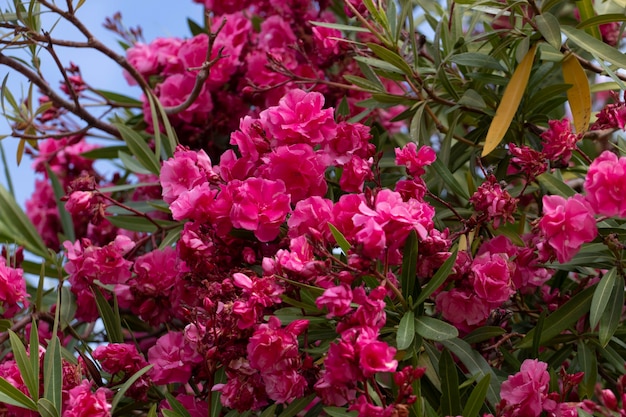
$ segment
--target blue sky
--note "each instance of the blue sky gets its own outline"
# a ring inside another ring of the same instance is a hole
[[[188,37],[187,17],[197,21],[202,21],[203,8],[190,0],[109,0],[88,0],[76,14],[96,36],[107,45],[121,52],[115,35],[103,28],[102,24],[107,16],[111,16],[118,11],[122,13],[123,21],[127,27],[141,26],[147,43],[157,37],[166,37],[171,36]],[[90,51],[65,49],[57,51],[64,66],[71,61],[80,66],[83,76],[92,86],[101,89],[119,92],[128,95],[137,97],[141,94],[137,87],[128,87],[118,66],[105,56]],[[18,168],[16,162],[17,140],[9,137],[2,141],[7,156],[9,168],[13,179],[18,203],[23,206],[25,200],[29,198],[34,188],[35,177],[30,165],[31,161],[26,156]],[[21,91],[27,89],[27,82],[16,73],[10,73],[8,86],[18,99]],[[54,37],[66,39],[83,39],[67,26],[60,24],[51,31]],[[60,75],[53,65],[43,65],[44,71],[49,82],[54,85],[59,85]],[[42,29],[50,31],[54,20],[48,16],[42,19]],[[3,117],[0,116],[0,134],[8,134],[10,130]],[[5,185],[4,166],[0,171],[0,182]],[[0,78],[3,79],[8,70],[4,67],[0,67]]]

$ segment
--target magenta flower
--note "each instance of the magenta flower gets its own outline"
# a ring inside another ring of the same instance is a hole
[[[572,151],[576,148],[576,142],[580,139],[580,135],[572,132],[571,127],[571,123],[567,118],[560,120],[549,120],[549,129],[542,133],[541,136],[543,143],[543,152],[549,160],[561,165],[567,165],[572,155]]]
[[[396,160],[395,158],[396,164],[406,166],[407,173],[414,177],[422,176],[425,172],[424,167],[433,163],[436,159],[436,154],[433,149],[428,146],[421,146],[418,151],[416,143],[410,142],[403,149],[396,148],[395,150]]]
[[[23,308],[28,307],[28,294],[26,290],[26,282],[23,276],[23,270],[18,268],[13,268],[6,265],[6,260],[0,256],[0,306],[2,310],[0,317],[7,319],[11,318]]]
[[[590,166],[585,180],[584,187],[587,193],[586,198],[593,208],[595,213],[608,216],[617,216],[622,218],[626,217],[626,174],[626,157],[620,157],[609,151],[605,151],[594,160]]]
[[[580,249],[583,243],[590,242],[595,238],[598,232],[592,209],[582,195],[577,194],[567,199],[556,195],[542,197],[544,215],[539,220],[538,225],[549,249],[543,245],[541,251],[553,252],[560,263],[565,263],[571,260]]]
[[[70,408],[63,410],[63,417],[80,417],[84,416],[97,417],[110,417],[111,404],[108,403],[106,394],[108,390],[104,388],[99,388],[94,394],[91,390],[92,383],[85,379],[81,384],[73,388],[69,392],[69,400],[67,403]]]
[[[359,363],[364,376],[367,377],[372,376],[379,372],[394,372],[398,364],[397,360],[394,359],[396,349],[381,341],[372,341],[362,346],[360,352]]]
[[[158,339],[156,343],[148,352],[148,361],[154,367],[148,372],[155,384],[186,383],[191,376],[193,366],[201,361],[202,358],[184,337],[183,333],[177,332],[169,332]]]
[[[515,410],[513,415],[521,417],[538,417],[541,413],[543,409],[543,404],[546,399],[549,388],[550,376],[547,370],[547,364],[536,359],[526,359],[522,364],[519,372],[514,375],[509,376],[507,381],[503,382],[501,386],[501,397],[510,405],[514,406]]]
[[[513,287],[512,278],[515,269],[515,265],[509,261],[507,255],[498,253],[494,254],[487,252],[475,258],[471,266],[472,278],[472,284],[477,295],[488,303],[492,308],[498,306],[507,300],[515,292]]]

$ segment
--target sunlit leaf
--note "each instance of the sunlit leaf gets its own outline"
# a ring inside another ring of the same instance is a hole
[[[565,83],[573,85],[567,91],[567,95],[571,110],[575,128],[577,133],[582,133],[586,131],[589,125],[592,110],[591,93],[588,79],[586,74],[579,61],[573,55],[569,54],[563,59],[562,68],[563,75]]]
[[[524,58],[515,70],[504,92],[498,108],[489,128],[482,153],[483,157],[492,152],[500,143],[504,137],[510,125],[522,99],[529,79],[537,46],[535,43],[526,54]]]
[[[549,13],[543,13],[535,16],[535,22],[539,31],[546,41],[557,50],[561,48],[561,35],[559,22],[555,16]]]
[[[619,68],[626,68],[626,55],[617,49],[610,46],[602,41],[597,39],[581,30],[567,26],[562,26],[562,32],[566,34],[571,41],[575,43],[584,50],[591,51],[599,57],[615,65]]]
[[[61,411],[62,401],[62,388],[63,374],[62,367],[61,348],[59,339],[55,333],[50,342],[44,355],[44,398],[51,402],[54,405],[55,409]]]
[[[35,402],[30,398],[23,393],[12,384],[5,379],[0,376],[0,402],[6,403],[12,405],[23,408],[26,408],[37,412],[37,406]]]

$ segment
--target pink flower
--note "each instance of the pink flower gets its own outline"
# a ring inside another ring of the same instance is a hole
[[[92,382],[83,379],[82,383],[69,391],[69,401],[66,403],[70,406],[63,411],[63,417],[80,417],[84,416],[97,417],[110,417],[111,405],[107,401],[107,389],[99,388],[94,394],[91,390]]]
[[[330,159],[332,164],[340,166],[345,164],[355,155],[365,159],[373,156],[375,146],[368,141],[372,138],[369,127],[359,123],[341,122],[337,124],[337,132],[335,136],[324,142],[323,149],[324,154]]]
[[[263,374],[263,379],[268,397],[278,403],[281,404],[287,403],[304,396],[308,384],[305,378],[299,373],[300,369],[291,368],[286,370],[274,373]]]
[[[168,107],[173,107],[185,102],[190,95],[194,88],[196,77],[185,73],[168,76],[163,83],[159,85],[158,92],[158,96],[163,106]],[[187,123],[197,125],[202,125],[205,123],[209,113],[213,110],[213,104],[210,92],[205,84],[202,88],[198,97],[191,105],[181,112],[171,117],[178,123]],[[149,108],[149,104],[146,99],[144,102],[144,114],[148,124],[152,124],[151,115]]]
[[[135,345],[120,343],[110,343],[112,344],[98,346],[93,352],[94,359],[98,360],[106,372],[113,374],[120,372],[124,372],[127,376],[131,376],[144,367],[148,365],[143,356],[139,354]]]
[[[1,318],[10,319],[22,309],[28,307],[28,294],[26,290],[26,282],[23,276],[23,270],[18,268],[13,268],[6,265],[6,261],[4,257],[0,257],[0,306],[2,310]]]
[[[522,364],[519,372],[508,377],[507,381],[503,382],[501,386],[501,397],[510,405],[515,407],[515,415],[521,417],[538,417],[541,413],[543,409],[543,403],[547,396],[549,388],[550,376],[547,370],[547,364],[536,359],[526,359]]]
[[[416,177],[423,175],[425,172],[424,167],[433,163],[436,159],[436,154],[433,149],[428,146],[422,146],[418,151],[416,143],[411,142],[401,149],[395,148],[396,160],[396,164],[406,166],[407,171],[411,176]]]
[[[286,219],[287,215],[290,211],[290,198],[282,181],[274,181],[258,178],[250,178],[243,181],[234,181],[228,185],[232,192],[232,207],[230,211],[230,217],[234,227],[254,231],[255,236],[262,242],[269,242],[278,236],[280,227]]]
[[[438,310],[442,312],[442,315],[445,320],[453,324],[460,329],[467,331],[481,324],[488,317],[491,310],[487,301],[479,297],[472,292],[462,289],[453,288],[450,291],[442,292],[436,297],[436,305]]]
[[[193,366],[201,361],[202,358],[184,337],[182,332],[169,332],[158,339],[156,343],[148,352],[148,361],[154,367],[148,372],[155,384],[186,383],[191,376]]]
[[[322,94],[315,92],[308,93],[299,89],[292,89],[280,101],[278,106],[269,108],[260,113],[260,118],[269,135],[275,143],[280,144],[306,143],[311,145],[320,144],[331,138],[336,134],[337,128],[333,116],[333,108],[323,109],[324,99]]]
[[[73,192],[69,196],[69,198],[66,202],[65,207],[68,212],[74,216],[77,216],[86,213],[90,212],[93,205],[97,200],[94,196],[94,191],[82,191],[78,190]]]
[[[488,175],[484,183],[479,186],[477,190],[470,199],[476,210],[484,212],[488,217],[489,220],[493,222],[494,228],[498,228],[501,223],[514,222],[513,214],[517,209],[517,199],[514,198],[498,184],[494,175]]]
[[[299,320],[300,323],[293,322],[289,327],[282,329],[279,319],[275,316],[271,316],[267,324],[261,324],[249,340],[247,348],[248,358],[251,367],[262,372],[277,372],[287,368],[290,366],[289,362],[299,357],[297,334],[292,330],[299,330],[302,325],[308,325],[308,321],[304,320]]]
[[[352,301],[352,292],[350,286],[342,283],[341,285],[329,288],[327,288],[321,296],[317,298],[316,303],[317,307],[321,309],[326,307],[328,311],[327,318],[339,317],[344,316],[349,313],[352,309],[350,305]]]
[[[327,185],[324,174],[327,166],[323,162],[321,156],[315,152],[311,146],[306,144],[296,144],[276,147],[273,151],[262,158],[264,164],[259,172],[262,177],[267,179],[276,181],[280,180],[285,184],[286,190],[291,196],[291,202],[294,203],[311,196],[325,196],[327,189]]]
[[[605,151],[594,160],[590,166],[585,180],[584,187],[587,193],[586,198],[593,208],[595,213],[608,216],[617,216],[622,218],[626,217],[626,181],[626,157],[618,157],[613,152]]]
[[[542,197],[544,215],[538,221],[539,228],[549,247],[555,254],[560,263],[567,263],[579,250],[583,243],[590,242],[597,236],[597,229],[592,209],[582,195],[577,194],[567,199],[556,195]],[[545,252],[549,249],[545,247],[541,249]]]
[[[590,130],[618,129],[624,129],[626,126],[626,102],[620,100],[618,94],[612,94],[614,102],[606,105],[598,114],[596,122],[590,127]]]
[[[368,160],[363,159],[355,155],[353,155],[351,159],[343,166],[343,171],[339,183],[341,189],[346,192],[352,192],[357,193],[362,191],[365,181],[373,178],[372,166],[373,162],[373,158],[369,158]]]
[[[188,191],[208,181],[214,181],[219,177],[212,168],[211,161],[207,154],[203,150],[197,151],[192,151],[180,146],[174,152],[174,157],[163,162],[162,168],[160,174],[160,180],[163,190],[163,197],[164,201],[170,204],[176,200],[182,192]]]
[[[543,173],[547,170],[547,165],[545,161],[546,157],[544,154],[527,146],[518,147],[513,143],[509,143],[509,153],[512,155],[511,162],[506,174],[510,175],[520,171],[527,176],[529,181],[533,180],[539,175]]]
[[[332,219],[333,201],[318,196],[314,196],[298,201],[293,212],[287,222],[289,229],[288,235],[292,238],[303,235],[308,235],[319,240],[330,240],[332,235],[327,225]]]
[[[394,372],[398,364],[397,360],[394,359],[396,349],[381,341],[373,341],[362,347],[361,346],[359,363],[365,377],[373,376],[375,374],[379,372]]]
[[[272,15],[261,23],[259,32],[256,37],[258,44],[258,48],[267,51],[276,48],[290,47],[291,45],[295,45],[297,39],[289,23],[280,16],[278,15]]]
[[[508,260],[508,256],[500,253],[494,254],[487,252],[475,258],[471,266],[472,278],[472,283],[477,295],[493,307],[497,307],[508,299],[515,292],[512,283],[512,276],[516,266]]]
[[[322,56],[327,57],[334,55],[338,55],[340,51],[340,40],[343,36],[339,30],[325,27],[315,26],[313,29],[313,37],[316,47]]]
[[[568,119],[559,120],[549,120],[549,129],[541,134],[543,146],[543,152],[549,160],[560,165],[567,165],[572,155],[572,151],[576,148],[576,143],[580,138],[580,134],[574,134],[571,129],[571,123]]]

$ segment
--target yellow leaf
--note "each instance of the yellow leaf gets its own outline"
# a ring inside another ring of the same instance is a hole
[[[567,90],[567,95],[571,110],[574,124],[577,133],[582,133],[588,129],[592,109],[590,88],[587,76],[579,61],[571,53],[563,58],[562,70],[565,83],[573,85]]]
[[[497,109],[487,134],[483,151],[481,156],[485,156],[492,152],[500,143],[504,137],[508,129],[519,106],[528,82],[537,46],[535,43],[526,54],[519,65],[515,70],[504,92],[500,103]]]
[[[19,166],[21,162],[25,149],[26,140],[23,138],[21,138],[18,144],[16,159],[17,159],[17,165]]]

